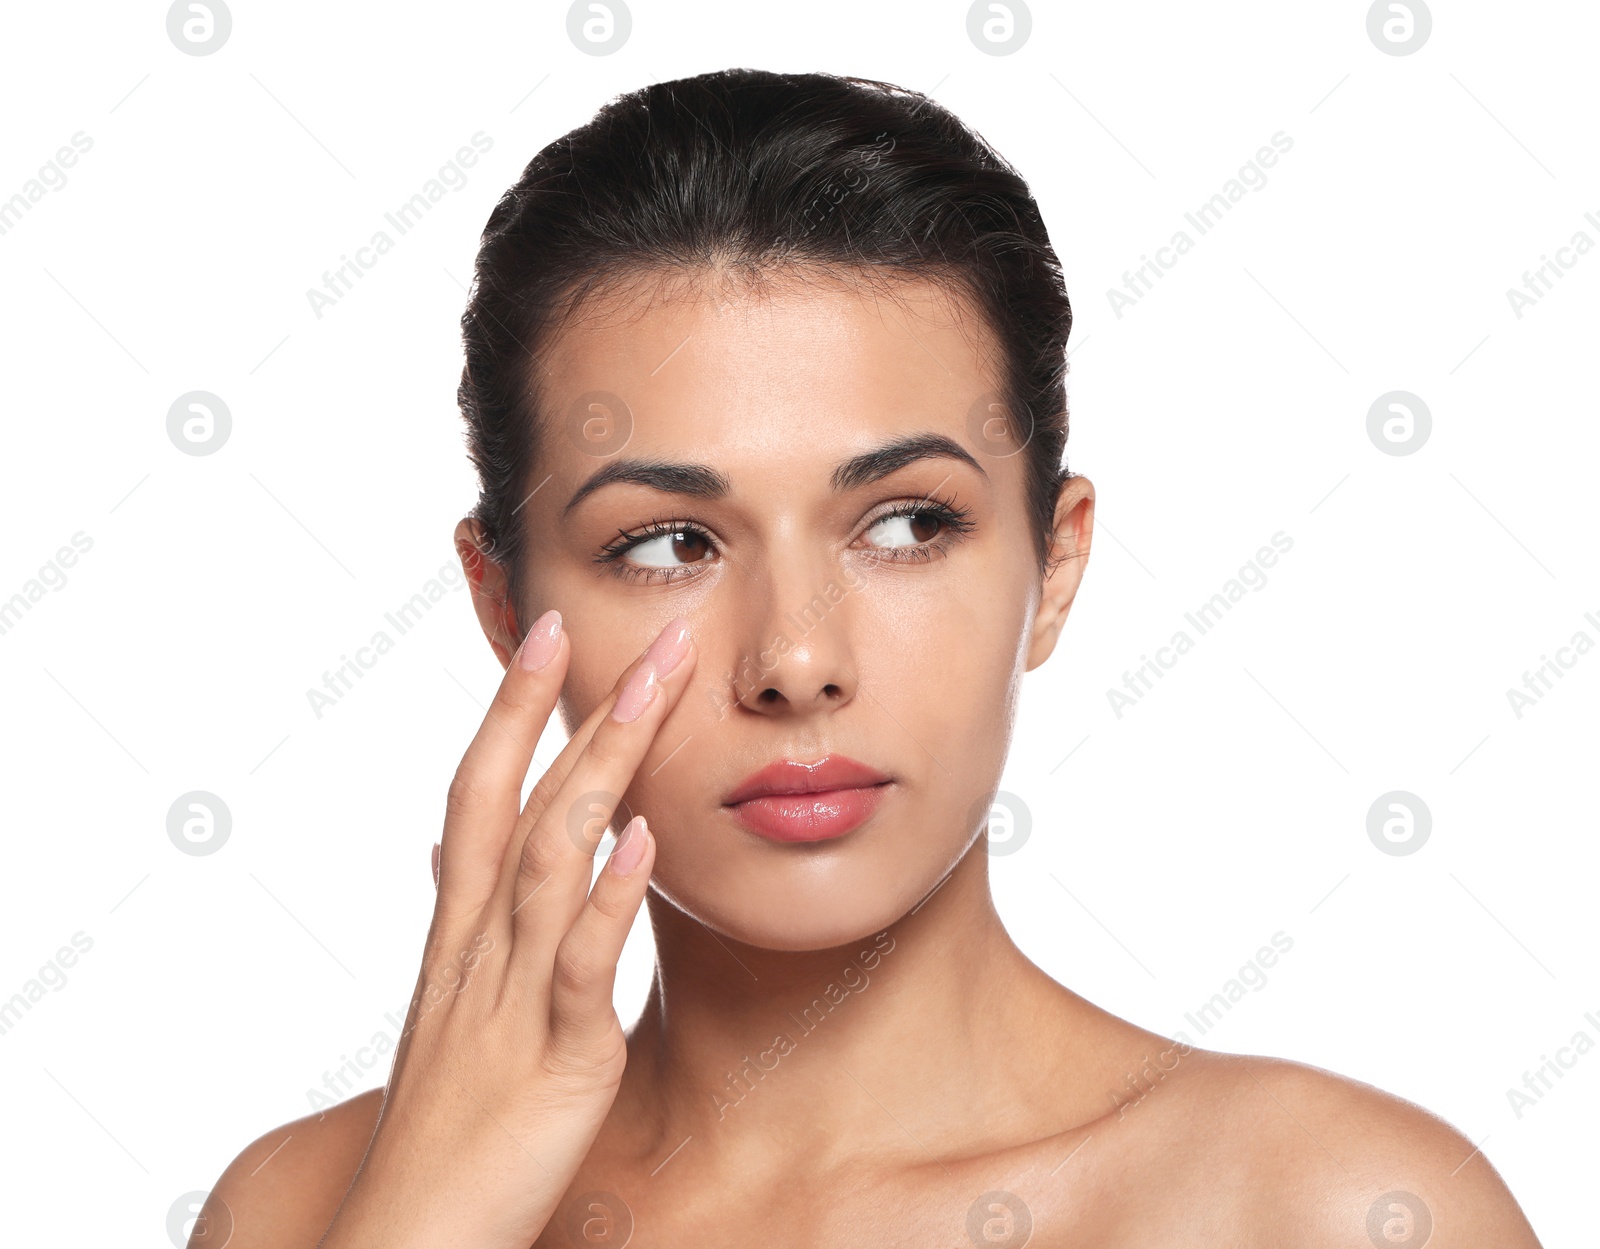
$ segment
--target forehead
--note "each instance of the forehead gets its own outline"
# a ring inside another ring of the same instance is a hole
[[[634,453],[671,454],[693,448],[698,459],[720,458],[736,473],[739,460],[798,456],[833,463],[895,434],[936,430],[980,451],[968,429],[973,406],[999,389],[1003,363],[992,328],[965,296],[927,277],[886,279],[854,272],[788,270],[747,278],[708,272],[639,275],[587,296],[547,347],[538,386],[547,429],[545,467],[559,476],[583,472],[625,445]]]

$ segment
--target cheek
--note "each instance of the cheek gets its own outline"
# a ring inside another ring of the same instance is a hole
[[[863,681],[869,685],[861,716],[884,726],[882,764],[901,771],[909,783],[907,798],[918,806],[921,819],[961,834],[954,822],[990,792],[1003,770],[1025,666],[1024,638],[1028,597],[1024,588],[1001,577],[972,578],[958,589],[947,584],[936,598],[866,623],[861,633]]]
[[[609,697],[623,670],[648,647],[652,635],[645,634],[638,637],[618,630],[614,620],[607,624],[606,613],[574,611],[569,602],[562,602],[563,624],[568,634],[571,651],[558,709],[568,736],[574,734],[602,701]],[[608,614],[614,618],[619,614],[614,611]]]
[[[584,721],[596,706],[601,696],[593,682],[587,680],[580,674],[575,674],[569,669],[557,706],[566,736],[570,738],[576,734]]]
[[[1004,721],[1008,692],[1023,670],[1023,641],[1027,595],[1020,585],[1013,586],[1003,570],[992,570],[996,575],[952,577],[913,599],[884,597],[869,617],[862,619],[858,635],[863,671],[878,675],[870,692],[892,707],[905,707],[914,718],[905,720],[906,725],[925,724],[940,740],[954,742]]]

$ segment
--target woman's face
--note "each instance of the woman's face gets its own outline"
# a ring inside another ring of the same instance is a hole
[[[520,620],[524,625],[552,605],[562,612],[573,650],[560,708],[570,734],[662,627],[680,613],[690,621],[699,657],[687,691],[664,723],[611,826],[643,812],[659,843],[653,884],[670,902],[717,932],[762,948],[792,950],[831,948],[885,928],[922,900],[982,834],[1007,751],[1021,674],[1048,656],[1086,557],[1092,488],[1077,478],[1064,489],[1057,530],[1077,556],[1042,583],[1025,507],[1025,457],[985,406],[999,388],[999,350],[985,324],[927,279],[898,281],[892,295],[833,277],[782,275],[739,293],[705,280],[663,289],[643,282],[593,298],[551,345],[541,383],[547,423],[522,517],[526,540]],[[889,777],[865,823],[831,839],[783,843],[750,831],[725,802],[737,785],[775,760],[813,761],[843,754]],[[598,472],[613,479],[585,492]]]

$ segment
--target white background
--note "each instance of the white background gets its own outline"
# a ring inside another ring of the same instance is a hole
[[[448,779],[500,674],[461,591],[447,598],[320,720],[305,694],[453,558],[450,529],[476,498],[454,402],[464,284],[490,206],[537,150],[636,85],[732,65],[863,74],[931,92],[1017,164],[1041,203],[1076,306],[1068,463],[1097,481],[1101,522],[1085,588],[1056,657],[1029,678],[1005,784],[1032,812],[1029,844],[992,862],[1000,911],[1025,951],[1066,985],[1135,1022],[1215,1048],[1307,1060],[1418,1101],[1482,1143],[1551,1247],[1591,1237],[1600,1052],[1587,1054],[1519,1118],[1506,1093],[1580,1031],[1600,1042],[1594,889],[1597,652],[1518,718],[1505,693],[1581,630],[1599,643],[1593,368],[1600,248],[1518,318],[1505,292],[1582,229],[1599,245],[1594,5],[1434,4],[1432,36],[1411,56],[1377,50],[1361,3],[1036,4],[1031,39],[1007,57],[976,48],[961,3],[637,4],[627,45],[593,57],[568,40],[563,4],[338,5],[236,3],[229,42],[207,57],[176,50],[159,4],[12,7],[4,18],[0,197],[10,197],[81,130],[93,148],[0,239],[6,427],[0,470],[0,599],[10,598],[80,530],[94,545],[0,641],[7,828],[0,1001],[18,991],[80,930],[94,946],[0,1041],[9,1242],[26,1243],[71,1222],[76,1240],[164,1247],[172,1202],[209,1184],[246,1141],[309,1110],[308,1091],[403,1009],[434,897],[428,864]],[[1279,530],[1294,546],[1244,600],[1120,718],[1106,695]],[[480,130],[493,149],[321,319],[305,295]],[[1107,294],[1280,130],[1293,148],[1144,298],[1118,316]],[[167,808],[191,789],[219,794],[232,813],[232,836],[215,855],[185,855],[166,837]],[[1432,436],[1414,455],[1384,455],[1367,436],[1368,407],[1390,390],[1413,391],[1432,411]],[[1414,792],[1432,812],[1432,837],[1414,855],[1383,854],[1367,836],[1367,808],[1389,790]],[[234,427],[217,454],[181,455],[165,433],[168,406],[192,389],[222,396]],[[1185,1020],[1281,929],[1293,950],[1203,1039]],[[630,1020],[646,990],[651,952],[642,920],[624,957],[617,1007]],[[534,766],[560,748],[556,723]]]

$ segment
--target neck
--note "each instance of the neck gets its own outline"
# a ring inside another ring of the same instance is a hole
[[[712,932],[653,893],[648,898],[657,951],[657,973],[644,1010],[629,1036],[629,1058],[614,1117],[641,1162],[662,1163],[689,1140],[695,1165],[786,1168],[831,1166],[863,1154],[923,1163],[984,1141],[1050,1129],[1040,1120],[1039,1080],[1055,1075],[1062,1054],[1095,1009],[1051,980],[1012,943],[992,903],[985,842],[980,837],[938,888],[886,930],[828,950],[789,952],[747,946]]]

